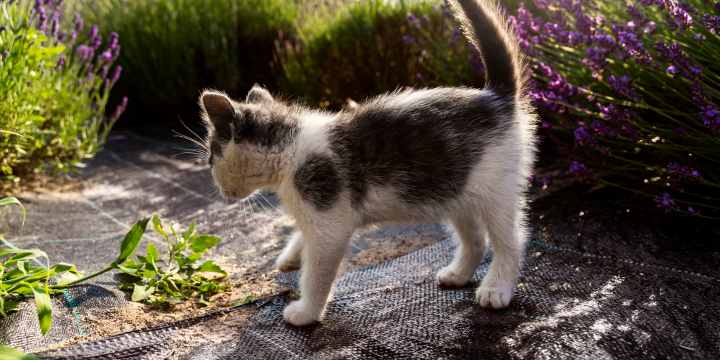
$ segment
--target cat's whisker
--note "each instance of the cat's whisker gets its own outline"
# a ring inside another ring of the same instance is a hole
[[[258,193],[258,195],[268,203],[272,208],[278,212],[280,212],[280,210],[275,207],[269,200],[262,195],[262,193]]]
[[[258,199],[257,198],[257,203],[259,203],[268,215],[272,218],[276,217],[262,204],[262,202]],[[254,198],[256,194],[257,195],[263,196],[259,193],[257,193],[253,195]]]
[[[179,133],[173,130],[175,133],[174,137],[179,137],[190,141],[196,144],[209,151],[209,149],[206,144],[200,142],[196,140],[185,135]]]
[[[199,141],[204,142],[205,140],[198,135],[198,134],[193,131],[178,117],[178,119],[182,124],[185,128],[198,138]]]

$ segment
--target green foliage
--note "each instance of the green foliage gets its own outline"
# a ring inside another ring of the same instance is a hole
[[[215,273],[227,276],[226,272],[210,260],[200,262],[202,254],[220,242],[220,238],[207,235],[199,235],[195,230],[194,220],[186,230],[178,234],[178,226],[172,221],[169,226],[170,234],[165,230],[161,217],[157,214],[151,217],[154,227],[165,239],[168,249],[168,255],[164,258],[152,243],[148,245],[146,256],[135,255],[137,262],[132,259],[116,267],[126,275],[124,284],[119,288],[132,291],[131,300],[138,302],[144,302],[155,307],[166,308],[172,303],[181,301],[186,298],[199,297],[198,303],[204,306],[209,305],[206,295],[226,290],[228,286],[220,285],[214,280],[208,279],[197,273]],[[135,250],[137,242],[128,241],[128,245],[122,248],[122,254],[128,254]],[[141,219],[141,227],[147,224],[150,218]],[[126,238],[130,236],[131,231]]]
[[[31,355],[25,354],[13,348],[0,345],[0,360],[41,360],[36,357]]]
[[[111,30],[118,33],[122,41],[123,51],[118,60],[125,74],[118,84],[121,93],[131,94],[130,110],[148,112],[166,120],[174,120],[177,114],[197,115],[197,98],[200,90],[207,87],[224,90],[234,97],[243,96],[256,82],[272,89],[276,88],[276,76],[269,64],[272,60],[273,40],[279,31],[290,32],[297,15],[295,2],[291,0],[150,0],[119,1],[115,0],[77,0],[72,10],[82,13],[87,22],[99,24],[106,36]],[[141,113],[138,118],[149,119],[151,114]]]
[[[231,307],[244,304],[249,303],[255,300],[255,297],[251,295],[249,295],[243,300],[238,301],[230,304],[229,307]]]
[[[60,40],[58,33],[52,34],[48,20],[47,31],[38,30],[37,11],[31,12],[33,1],[21,0],[13,3],[7,1],[0,4],[0,59],[0,151],[0,178],[7,187],[9,181],[16,182],[44,169],[60,173],[77,172],[75,168],[84,166],[81,162],[98,152],[113,121],[102,121],[112,83],[105,84],[98,74],[102,69],[100,65],[91,70],[89,61],[80,61],[72,42],[67,42],[69,35]],[[48,18],[52,17],[52,10],[48,8]],[[87,41],[83,33],[79,40]]]
[[[156,214],[139,219],[122,241],[118,258],[106,268],[85,276],[71,264],[60,263],[51,267],[46,253],[40,250],[6,249],[0,250],[0,257],[11,255],[13,256],[0,264],[0,315],[7,317],[6,311],[14,310],[19,303],[5,299],[26,296],[34,296],[40,327],[43,335],[51,328],[52,312],[50,297],[53,293],[63,293],[60,289],[82,282],[114,269],[121,271],[119,278],[125,282],[120,288],[126,290],[132,290],[131,301],[144,302],[155,307],[166,308],[172,303],[192,297],[199,297],[199,303],[204,306],[211,304],[206,296],[229,288],[202,276],[202,273],[217,273],[224,277],[228,274],[211,261],[200,261],[203,252],[213,247],[221,241],[218,237],[196,234],[194,220],[181,235],[177,235],[177,226],[171,222],[170,228],[174,241],[165,230],[160,216]],[[169,250],[168,256],[163,258],[157,248],[152,243],[148,245],[146,256],[134,254],[150,220],[158,232],[164,236]],[[0,200],[0,205],[15,203],[6,199]],[[37,258],[44,257],[49,265],[45,266]],[[51,278],[56,278],[56,284],[50,285]],[[0,349],[0,360],[2,359],[4,349]],[[34,261],[39,267],[33,266],[30,260]],[[134,255],[137,261],[128,258]]]
[[[375,94],[391,91],[403,86],[411,86],[417,83],[418,64],[413,59],[413,45],[404,42],[402,37],[413,31],[405,17],[408,12],[428,13],[433,2],[421,1],[407,1],[391,2],[375,0],[371,1],[352,2],[339,8],[318,9],[305,15],[305,20],[297,28],[297,39],[279,37],[275,43],[279,69],[283,75],[281,86],[283,92],[306,102],[312,106],[339,108],[345,104],[348,98],[359,101]]]

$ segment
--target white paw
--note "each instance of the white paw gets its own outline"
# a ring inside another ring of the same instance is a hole
[[[480,304],[482,306],[486,308],[499,309],[504,308],[508,306],[513,294],[513,287],[503,288],[497,288],[481,285],[476,292],[476,299]]]
[[[473,275],[467,276],[460,274],[454,270],[451,266],[448,266],[443,268],[438,272],[437,276],[437,280],[439,284],[448,286],[461,287],[468,283]]]
[[[295,271],[300,270],[301,266],[301,260],[297,259],[293,260],[288,257],[284,256],[282,255],[277,259],[276,264],[277,269],[281,272],[286,273]]]
[[[322,320],[322,311],[318,313],[314,311],[309,311],[300,301],[296,301],[289,304],[284,311],[284,319],[291,324],[298,326],[308,325],[316,321]]]

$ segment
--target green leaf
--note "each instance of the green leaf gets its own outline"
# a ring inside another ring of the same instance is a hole
[[[189,255],[185,258],[184,263],[189,265],[194,263],[201,258],[202,254],[200,253],[194,253],[190,255]]]
[[[184,295],[181,295],[177,296],[171,297],[166,300],[168,302],[180,302],[186,298]]]
[[[75,274],[76,273],[66,272],[57,279],[57,285],[62,285],[76,280],[80,278],[81,277]]]
[[[196,253],[205,252],[206,249],[214,247],[217,244],[221,242],[220,238],[216,236],[206,235],[202,235],[195,238],[190,248],[192,250]]]
[[[131,297],[132,301],[137,302],[141,301],[145,299],[153,293],[154,293],[156,288],[154,286],[146,285],[141,285],[135,284],[133,293]]]
[[[255,300],[255,297],[251,295],[249,295],[243,300],[238,301],[230,304],[229,307],[240,305],[251,302]]]
[[[205,294],[201,294],[200,297],[199,301],[198,301],[201,306],[207,306],[211,304],[211,303],[205,296]]]
[[[1,345],[0,346],[0,360],[41,360],[36,357],[31,355],[25,354],[13,348]]]
[[[26,260],[21,260],[17,262],[17,267],[23,274],[27,275],[30,271],[30,265],[28,261]]]
[[[192,235],[195,229],[196,223],[194,219],[190,224],[187,230],[181,233],[182,236],[185,241],[188,241]]]
[[[3,310],[12,310],[16,308],[20,303],[18,302],[7,301],[3,301]]]
[[[161,234],[166,238],[168,238],[168,236],[167,232],[163,229],[161,216],[159,214],[155,214],[152,218],[152,222],[156,231]]]
[[[155,246],[151,243],[149,245],[148,243],[147,252],[148,256],[152,256],[153,257],[155,261],[159,260],[160,258],[159,254]]]
[[[124,273],[120,273],[116,274],[116,277],[122,282],[128,284],[133,284],[138,282],[142,280],[142,277],[127,273],[122,272]]]
[[[132,254],[139,243],[145,231],[147,225],[151,218],[151,216],[147,216],[137,221],[131,229],[126,235],[122,242],[120,250],[120,254],[115,261],[118,265],[124,263],[127,258]]]
[[[4,249],[0,252],[0,256],[13,253],[18,254],[14,256],[3,265],[6,267],[8,267],[12,265],[21,260],[33,259],[41,256],[47,258],[47,254],[43,251],[36,249],[31,249],[27,250],[23,249]]]
[[[214,264],[211,260],[208,260],[196,269],[197,272],[206,272],[219,273],[224,275],[227,276],[227,273],[221,269],[218,265]]]
[[[147,278],[153,278],[155,275],[156,274],[155,271],[151,271],[153,270],[146,269],[144,272],[144,276]]]
[[[29,283],[25,282],[22,282],[19,284],[26,288],[31,290],[35,298],[36,307],[40,326],[42,335],[45,335],[49,330],[51,325],[52,317],[52,311],[50,297],[48,292]]]
[[[20,205],[23,213],[23,219],[22,226],[24,226],[24,222],[26,217],[26,213],[24,207],[17,198],[13,197],[5,197],[7,198],[0,199],[0,206],[3,206],[12,204],[16,204]],[[17,134],[15,135],[20,135],[18,134]]]

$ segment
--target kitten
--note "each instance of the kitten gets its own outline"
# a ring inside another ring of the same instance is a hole
[[[525,63],[514,34],[493,0],[453,0],[452,4],[467,35],[480,51],[487,71],[486,86],[481,90],[464,87],[397,91],[368,100],[351,109],[330,113],[276,100],[265,90],[256,86],[249,93],[244,103],[232,101],[222,93],[205,90],[200,99],[204,119],[209,129],[207,144],[212,173],[223,197],[243,200],[261,188],[273,188],[300,229],[277,260],[278,270],[288,272],[303,269],[300,281],[301,299],[290,304],[284,311],[285,320],[295,325],[306,325],[322,319],[337,274],[352,235],[357,229],[389,222],[450,221],[460,242],[453,261],[437,273],[439,284],[461,287],[468,283],[482,260],[488,240],[495,256],[475,295],[481,306],[497,309],[508,306],[513,293],[525,239],[525,193],[535,151],[534,131],[536,118],[533,108],[523,94],[526,81]]]

